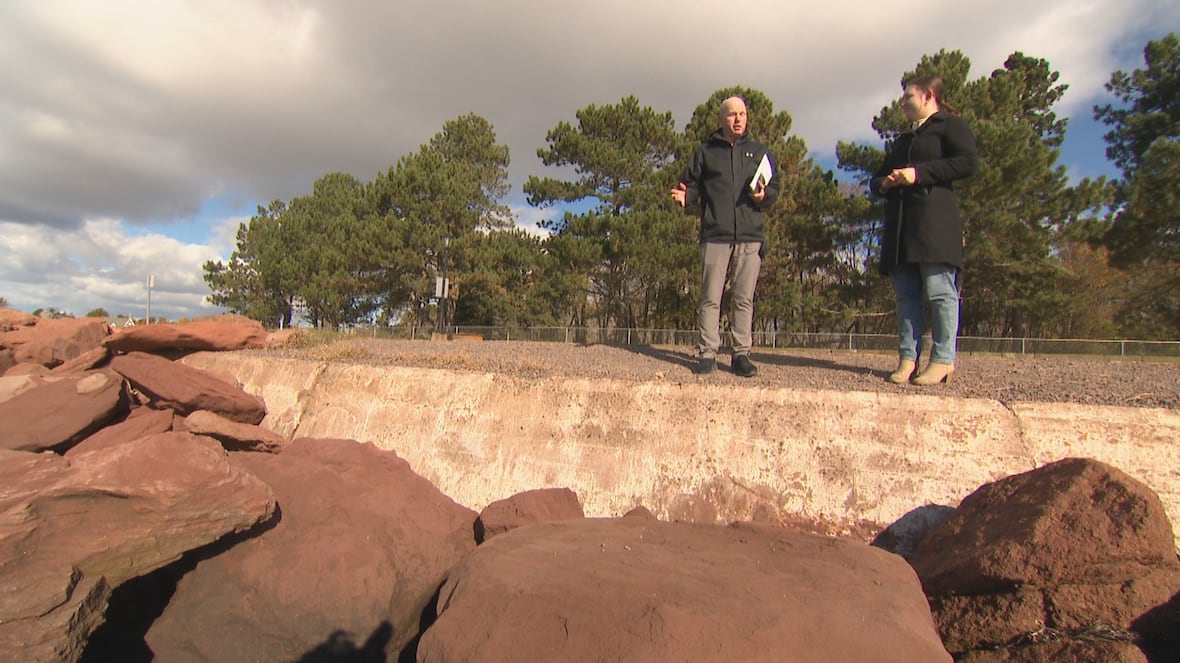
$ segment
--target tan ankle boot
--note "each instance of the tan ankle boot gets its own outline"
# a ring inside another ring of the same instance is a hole
[[[954,364],[931,362],[923,373],[913,380],[911,384],[927,386],[950,381],[955,369]]]
[[[906,384],[913,378],[916,371],[916,361],[909,359],[900,359],[898,367],[888,378],[890,382],[897,384]]]

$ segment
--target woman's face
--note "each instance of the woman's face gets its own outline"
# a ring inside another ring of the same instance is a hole
[[[930,116],[937,111],[937,104],[932,93],[926,91],[915,85],[910,85],[905,88],[902,99],[902,109],[907,118],[911,121],[918,121]]]

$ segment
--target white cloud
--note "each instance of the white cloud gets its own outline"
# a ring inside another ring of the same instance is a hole
[[[551,208],[538,208],[527,205],[510,205],[510,211],[515,221],[515,225],[529,234],[538,237],[547,237],[551,232],[541,226],[543,222],[560,218],[562,211]]]
[[[0,293],[12,307],[27,311],[53,307],[81,316],[96,308],[103,308],[113,314],[145,315],[147,303],[147,276],[153,274],[152,315],[173,319],[214,314],[220,311],[203,300],[210,293],[202,278],[204,261],[223,258],[212,246],[188,244],[157,234],[130,237],[122,223],[110,220],[90,220],[76,230],[58,230],[49,227],[0,222]]]

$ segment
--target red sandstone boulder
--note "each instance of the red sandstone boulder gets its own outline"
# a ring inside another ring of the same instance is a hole
[[[635,518],[657,520],[656,516],[645,506],[639,505],[626,512],[622,517],[625,518]]]
[[[63,451],[128,412],[129,401],[122,379],[113,372],[95,372],[83,377],[66,377],[37,386],[0,403],[0,448],[22,451]]]
[[[53,367],[100,346],[103,340],[109,336],[111,330],[103,318],[64,318],[60,319],[39,319],[34,326],[22,326],[5,333],[0,333],[0,347],[11,348],[16,363],[32,363]]]
[[[553,488],[527,491],[489,504],[480,514],[475,526],[476,541],[481,543],[500,533],[526,525],[545,522],[553,522],[584,517],[584,510],[576,494],[568,488]]]
[[[426,630],[416,651],[419,663],[541,661],[717,662],[844,661],[948,662],[952,659],[942,647],[916,576],[902,558],[860,543],[753,524],[727,527],[624,518],[571,520],[521,528],[501,534],[476,549],[450,573],[438,596],[438,620]]]
[[[32,376],[48,376],[52,371],[44,365],[26,362],[17,364],[5,371],[3,375],[7,377]]]
[[[239,423],[258,424],[265,416],[265,405],[257,398],[238,388],[197,369],[150,354],[138,352],[113,357],[110,363],[112,369],[120,373],[136,388],[148,396],[157,408],[169,408],[183,416],[199,410],[209,410]]]
[[[209,319],[184,323],[172,323],[145,325],[125,328],[103,342],[108,349],[118,352],[158,352],[168,350],[200,350],[223,351],[265,347],[268,332],[258,322],[238,317],[231,320]]]
[[[1064,635],[1079,634],[1097,624],[1135,632],[1148,644],[1180,630],[1180,621],[1158,610],[1180,591],[1180,563],[1177,559],[1171,526],[1158,496],[1140,482],[1110,466],[1089,459],[1066,459],[1023,474],[1012,476],[984,486],[966,498],[945,523],[931,532],[918,546],[911,560],[922,581],[947,648],[955,653],[994,648],[1017,641],[1027,634],[1046,627]]]
[[[175,414],[170,410],[158,410],[147,407],[138,407],[131,410],[130,414],[121,422],[109,425],[89,436],[63,454],[71,458],[79,454],[129,442],[152,435],[173,431]]]
[[[171,432],[72,457],[0,451],[0,563],[0,646],[1,658],[27,663],[77,661],[91,631],[100,623],[109,591],[127,581],[177,560],[184,552],[209,544],[227,534],[244,531],[274,516],[275,505],[271,491],[251,474],[229,463],[225,452],[215,441]]]
[[[111,356],[111,351],[104,347],[98,347],[81,354],[53,368],[52,373],[57,374],[77,374],[103,367],[108,363]]]
[[[10,331],[18,327],[32,326],[38,321],[37,317],[17,310],[5,308],[0,308],[0,332]]]
[[[271,453],[277,453],[288,442],[283,436],[256,425],[245,424],[232,421],[215,413],[201,410],[184,417],[183,424],[188,431],[217,439],[228,451],[253,451]]]
[[[12,350],[8,348],[0,347],[0,376],[4,375],[4,373],[12,367],[16,365]]]
[[[296,439],[276,455],[244,453],[232,457],[274,488],[283,515],[275,527],[199,564],[179,582],[172,600],[145,637],[158,660],[277,661],[338,659],[310,657],[309,652],[341,651],[364,640],[372,660],[397,660],[397,651],[418,634],[420,618],[449,569],[475,547],[472,529],[476,514],[447,498],[394,453],[349,440]]]
[[[51,381],[42,376],[32,375],[9,376],[5,375],[0,377],[0,402],[8,400],[26,391],[46,384]]]

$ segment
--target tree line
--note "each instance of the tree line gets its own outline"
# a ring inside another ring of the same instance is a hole
[[[756,88],[719,89],[697,107],[685,127],[677,131],[671,112],[654,110],[631,95],[614,104],[587,106],[548,131],[539,159],[562,176],[529,177],[523,189],[531,206],[567,210],[538,238],[516,227],[507,205],[509,153],[485,118],[471,114],[448,120],[430,141],[366,183],[342,172],[323,175],[306,196],[271,203],[238,228],[236,249],[228,260],[203,265],[211,302],[274,326],[289,325],[298,309],[315,325],[336,328],[351,324],[430,326],[439,312],[433,301],[436,278],[447,271],[452,281],[450,324],[465,326],[582,326],[675,329],[694,329],[699,283],[697,220],[668,197],[693,149],[715,129],[718,103],[732,94],[746,99],[752,133],[770,146],[784,183],[781,198],[768,212],[765,257],[757,292],[756,331],[894,333],[889,281],[875,273],[882,208],[864,186],[891,140],[909,127],[896,100],[871,120],[883,146],[840,142],[835,149],[842,178],[814,163],[803,140],[791,133],[792,117]],[[1144,69],[1114,72],[1106,88],[1116,102],[1094,108],[1095,117],[1107,126],[1107,155],[1122,177],[1072,181],[1058,159],[1068,123],[1053,111],[1067,88],[1047,61],[1016,52],[989,75],[969,80],[970,61],[958,50],[925,55],[901,80],[930,73],[944,78],[947,96],[976,132],[981,160],[980,173],[958,185],[965,223],[961,334],[968,336],[1174,339],[1180,337],[1180,44],[1175,33],[1146,44]]]

